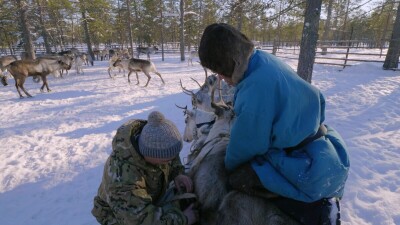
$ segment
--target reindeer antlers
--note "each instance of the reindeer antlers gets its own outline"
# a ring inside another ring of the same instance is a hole
[[[186,110],[187,110],[187,105],[184,107],[178,106],[176,103],[175,106],[181,109]]]
[[[181,79],[180,80],[180,85],[183,90],[183,91],[185,94],[195,96],[194,92],[186,89],[187,88],[183,87]]]
[[[199,82],[193,78],[191,77],[192,80],[197,83],[200,88],[201,88],[201,86]]]

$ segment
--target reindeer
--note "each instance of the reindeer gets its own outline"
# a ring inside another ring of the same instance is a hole
[[[193,66],[193,61],[192,63],[193,59],[193,58],[197,57],[197,51],[190,51],[188,57],[188,67],[190,62],[191,66]]]
[[[137,52],[137,58],[140,58],[140,54],[142,53],[147,55],[147,60],[151,61],[150,60],[150,54],[156,53],[158,50],[159,49],[155,46],[151,47],[142,47],[140,46],[136,48]]]
[[[191,152],[192,161],[190,165],[189,174],[192,178],[194,183],[195,193],[198,197],[200,205],[200,224],[223,225],[240,225],[244,224],[249,225],[292,225],[297,225],[298,223],[292,220],[266,199],[250,195],[237,191],[227,189],[228,175],[225,169],[224,162],[226,147],[229,141],[229,135],[232,122],[234,115],[233,108],[223,103],[217,104],[212,100],[211,104],[215,114],[215,120],[212,124],[208,134],[201,133],[207,136],[203,143],[195,153]],[[199,115],[199,108],[195,113],[188,111],[186,106],[183,110],[186,116],[185,121],[186,125],[185,130],[185,135],[190,133],[197,134],[198,125],[193,115]],[[214,90],[211,95],[211,100],[214,99]],[[190,135],[184,141],[190,140]],[[192,132],[188,131],[192,128]]]
[[[43,59],[56,60],[67,61],[71,61],[71,63],[75,63],[76,58],[77,58],[75,54],[59,54],[55,55],[43,55],[39,57],[36,58],[39,59]],[[54,71],[51,73],[56,77],[60,76],[59,77],[63,78],[64,72],[67,76],[69,73],[69,69],[63,69],[62,67],[62,69]],[[33,76],[33,81],[37,84],[40,80],[39,76]],[[55,73],[58,72],[58,75]],[[69,49],[68,51],[70,51]]]
[[[212,112],[202,111],[204,110],[196,109],[188,110],[187,107],[181,107],[177,105],[176,106],[184,110],[185,122],[186,125],[184,130],[183,139],[184,141],[189,143],[192,142],[192,144],[190,148],[190,152],[185,163],[185,169],[189,169],[194,159],[198,154],[206,139],[216,119],[216,115]]]
[[[109,50],[110,49],[106,48],[104,49],[99,52],[101,61],[106,60],[108,56],[109,59]]]
[[[6,76],[0,73],[0,82],[5,86],[7,86],[8,85],[7,78]]]
[[[84,74],[83,67],[84,61],[85,63],[85,59],[84,55],[75,55],[74,60],[73,60],[76,72],[76,74],[82,74],[80,73]]]
[[[8,65],[13,62],[17,60],[17,57],[12,55],[8,55],[10,56],[6,56],[0,57],[0,73],[4,72],[7,68]]]
[[[148,87],[147,86],[151,78],[150,74],[148,73],[152,72],[159,76],[160,77],[163,84],[165,84],[165,83],[161,75],[157,70],[155,66],[151,61],[139,59],[132,58],[128,60],[123,60],[119,59],[112,65],[115,67],[122,67],[125,69],[123,66],[127,64],[125,63],[128,62],[127,70],[129,70],[128,77],[128,81],[130,84],[130,76],[132,72],[135,72],[136,74],[137,81],[136,85],[140,85],[139,84],[138,72],[142,71],[147,77],[148,78],[147,82],[144,87]]]
[[[125,72],[128,68],[129,62],[129,60],[121,60],[120,66],[116,67],[114,67],[114,63],[119,59],[122,59],[117,55],[119,54],[116,54],[111,57],[109,61],[108,73],[110,78],[114,79],[116,75],[113,76],[111,75],[111,71],[116,68],[118,68],[119,72],[123,71],[124,76],[125,76]]]
[[[84,64],[87,66],[88,66],[90,62],[91,66],[93,66],[93,61],[91,57],[86,53],[80,53],[75,56],[79,56],[82,59]]]
[[[182,86],[182,82],[180,82],[182,88],[184,93],[190,95],[192,98],[192,104],[193,108],[198,108],[207,111],[212,112],[213,110],[211,106],[211,92],[212,92],[218,89],[218,95],[214,96],[217,98],[222,98],[223,101],[227,103],[232,103],[235,91],[235,87],[229,85],[224,81],[220,81],[215,74],[208,76],[206,71],[206,76],[205,83],[201,86],[194,78],[190,78],[197,83],[200,88],[196,93],[187,89]]]
[[[17,58],[16,56],[8,55],[10,56],[6,56],[0,57],[0,80],[3,85],[6,86],[8,85],[7,78],[5,74],[2,73],[5,71],[6,71],[9,65],[10,64],[18,59]]]
[[[11,63],[9,67],[9,71],[15,80],[15,85],[18,93],[22,99],[23,97],[19,89],[20,87],[28,97],[33,97],[25,90],[24,86],[25,79],[29,76],[40,76],[43,82],[42,86],[40,89],[42,93],[45,86],[46,86],[48,92],[52,91],[48,87],[47,79],[47,75],[55,71],[63,69],[70,70],[72,62],[72,58],[68,57],[64,57],[60,59],[49,59],[41,58],[34,60],[18,60]]]

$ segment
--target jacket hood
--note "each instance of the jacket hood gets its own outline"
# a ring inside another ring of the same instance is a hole
[[[239,49],[237,56],[233,57],[234,63],[235,61],[235,66],[234,70],[232,74],[232,81],[234,85],[238,84],[243,78],[244,74],[246,71],[247,70],[251,55],[252,56],[254,52],[255,51],[249,51],[245,49]]]

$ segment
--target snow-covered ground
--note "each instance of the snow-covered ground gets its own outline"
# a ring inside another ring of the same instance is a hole
[[[160,79],[154,75],[147,88],[142,87],[146,80],[144,74],[139,74],[141,86],[135,86],[135,76],[131,76],[132,84],[128,85],[127,78],[120,74],[113,80],[108,77],[107,70],[108,62],[95,62],[95,67],[85,67],[85,75],[77,75],[72,71],[63,79],[49,76],[50,93],[39,93],[40,84],[33,83],[31,78],[27,79],[25,87],[34,97],[19,99],[13,79],[9,79],[9,86],[0,88],[0,225],[82,225],[97,224],[90,213],[92,202],[101,179],[103,165],[111,150],[111,142],[117,128],[126,121],[132,118],[147,118],[148,113],[153,110],[159,110],[176,123],[182,134],[184,129],[184,120],[182,110],[177,108],[174,104],[190,106],[190,97],[182,93],[179,83],[180,78],[186,88],[194,90],[199,86],[189,78],[194,77],[201,82],[204,78],[204,71],[197,62],[195,66],[188,66],[186,62],[180,62],[179,55],[166,55],[166,60],[162,62],[159,54],[151,57],[166,82],[163,86]],[[380,63],[361,63],[339,72],[339,67],[318,65],[314,66],[313,83],[323,91],[327,100],[326,123],[336,128],[347,142],[351,159],[351,170],[342,202],[342,212],[343,224],[368,225],[400,225],[400,71],[383,71]],[[190,144],[185,144],[181,157],[185,157]],[[297,62],[285,59],[295,70]]]

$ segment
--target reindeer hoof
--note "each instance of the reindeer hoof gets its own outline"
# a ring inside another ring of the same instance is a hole
[[[40,92],[43,93],[44,92],[43,89],[40,89]]]
[[[50,88],[49,90],[48,88],[48,92],[51,92]]]
[[[21,99],[25,98],[21,95],[20,98]]]

